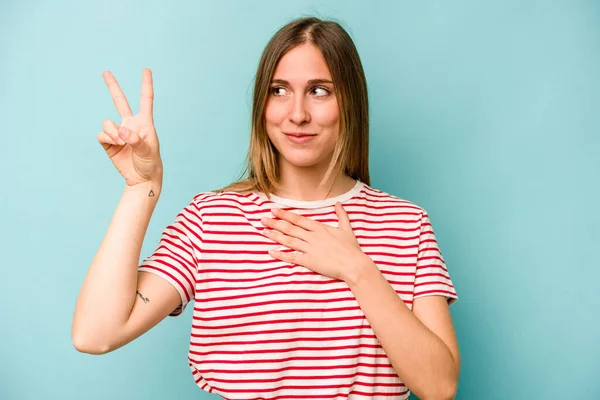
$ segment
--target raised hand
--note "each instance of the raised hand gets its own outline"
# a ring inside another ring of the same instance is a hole
[[[126,98],[117,81],[110,71],[104,71],[103,76],[114,103],[122,119],[118,126],[113,120],[105,120],[102,125],[103,131],[96,137],[119,172],[125,179],[127,185],[131,186],[148,181],[152,181],[162,184],[163,168],[159,150],[159,141],[155,130],[153,118],[153,101],[154,95],[151,69],[143,69],[140,112],[133,116]]]

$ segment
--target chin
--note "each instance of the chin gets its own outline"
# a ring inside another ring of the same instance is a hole
[[[321,161],[319,156],[309,151],[303,150],[302,151],[290,152],[286,152],[286,154],[280,153],[281,157],[289,164],[293,166],[303,168],[312,167],[318,165]]]

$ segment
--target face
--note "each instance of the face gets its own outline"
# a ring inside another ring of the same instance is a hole
[[[266,128],[269,138],[279,153],[280,168],[295,167],[327,167],[339,135],[339,110],[330,72],[321,51],[312,44],[305,43],[290,50],[281,58],[275,70],[265,111]]]

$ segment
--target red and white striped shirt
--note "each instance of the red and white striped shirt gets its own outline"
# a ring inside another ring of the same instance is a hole
[[[352,190],[339,196],[319,201],[301,201],[272,196],[270,201],[263,193],[207,192],[198,194],[165,230],[155,251],[141,263],[139,270],[154,273],[169,281],[180,293],[182,303],[170,316],[180,315],[188,302],[194,300],[193,318],[188,358],[193,377],[200,388],[228,399],[407,399],[410,392],[398,377],[351,291],[345,282],[321,275],[301,266],[280,261],[269,255],[268,250],[285,248],[262,235],[261,217],[275,218],[270,210],[276,206],[335,227],[338,223],[334,205],[339,200],[349,216],[353,230],[361,248],[375,263],[383,275],[410,310],[415,298],[430,295],[444,295],[450,304],[457,300],[457,295],[437,244],[427,212],[413,203],[383,192],[358,181]]]

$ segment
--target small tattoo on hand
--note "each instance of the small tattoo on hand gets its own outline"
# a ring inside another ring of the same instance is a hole
[[[136,292],[145,303],[148,303],[149,301],[149,299],[144,297],[139,291],[136,291]]]
[[[148,197],[154,197],[155,195],[153,191],[154,190],[150,190],[149,195],[148,193]]]

